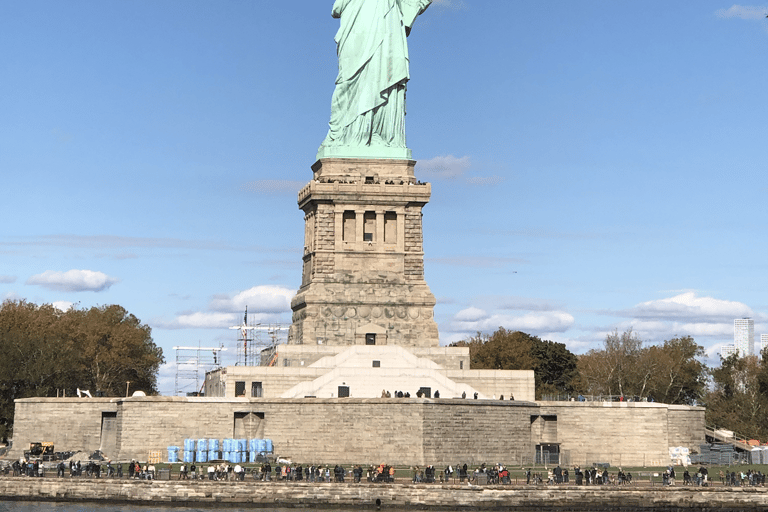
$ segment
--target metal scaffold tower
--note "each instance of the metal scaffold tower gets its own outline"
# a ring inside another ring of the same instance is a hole
[[[216,347],[192,347],[176,346],[172,348],[176,351],[176,363],[175,396],[186,393],[199,393],[201,388],[200,379],[201,369],[203,374],[208,371],[221,367],[221,352],[228,350],[222,346]],[[194,385],[193,390],[188,389]]]
[[[238,326],[233,326],[228,329],[238,330],[240,335],[237,344],[237,360],[236,365],[243,366],[258,366],[260,362],[261,353],[263,349],[275,347],[278,343],[284,343],[287,336],[289,326],[285,324],[275,323],[248,323],[248,312],[246,307],[242,324]]]

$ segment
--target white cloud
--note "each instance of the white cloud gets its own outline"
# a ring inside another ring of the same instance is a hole
[[[462,322],[469,322],[478,321],[486,317],[487,317],[487,313],[483,310],[473,307],[471,307],[460,311],[456,314],[455,319]]]
[[[237,314],[233,313],[207,312],[196,312],[188,314],[182,314],[176,317],[176,319],[170,323],[164,324],[160,324],[160,328],[227,328],[234,325],[238,322]]]
[[[50,304],[54,307],[59,310],[63,312],[65,312],[73,308],[74,303],[67,301],[57,301]]]
[[[713,323],[731,321],[735,318],[753,316],[752,310],[744,304],[739,302],[721,300],[710,297],[698,297],[695,292],[686,292],[673,297],[645,302],[637,305],[633,308],[619,313],[623,316],[638,318],[646,320],[676,320],[681,322],[700,323]]]
[[[428,178],[435,179],[454,179],[463,175],[466,170],[471,166],[470,157],[468,156],[457,158],[451,155],[445,156],[438,156],[431,159],[419,161],[417,171],[417,175],[423,175]]]
[[[259,313],[282,313],[290,311],[290,303],[292,298],[295,294],[295,290],[285,288],[280,286],[260,285],[238,293],[232,297],[222,295],[214,297],[211,301],[209,308],[214,311],[225,312],[237,312],[244,311],[247,305],[250,312]]]
[[[17,278],[16,276],[4,275],[0,275],[0,284],[10,284],[15,283],[15,282]]]
[[[737,18],[753,20],[764,19],[768,13],[768,7],[760,6],[744,6],[736,4],[727,9],[720,9],[715,12],[716,16],[723,18]]]
[[[517,330],[533,334],[563,332],[572,327],[575,321],[574,317],[568,313],[560,311],[552,311],[548,312],[533,312],[520,315],[496,314],[489,315],[483,318],[463,319],[457,316],[452,324],[454,331],[472,332],[479,331],[490,333],[501,327],[511,330]]]
[[[111,277],[99,271],[73,269],[65,272],[51,271],[51,270],[32,276],[28,279],[26,284],[42,286],[52,290],[72,292],[91,291],[97,292],[106,290],[119,281],[119,279]]]
[[[153,327],[161,329],[217,329],[228,328],[242,323],[244,311],[247,305],[249,324],[264,324],[281,322],[283,314],[290,312],[290,302],[296,291],[279,286],[261,285],[237,293],[232,296],[223,294],[213,297],[205,311],[191,311],[180,313],[172,320],[156,319],[151,322]]]

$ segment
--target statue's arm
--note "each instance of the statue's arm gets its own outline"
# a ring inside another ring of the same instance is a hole
[[[332,18],[340,18],[344,9],[350,0],[335,0],[332,10]]]
[[[432,0],[400,0],[400,5],[403,16],[403,20],[406,30],[406,34],[409,33],[417,17],[423,13],[428,7],[431,4]]]

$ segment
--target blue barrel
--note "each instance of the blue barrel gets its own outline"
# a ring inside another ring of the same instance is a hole
[[[168,450],[168,457],[167,461],[170,463],[174,463],[178,462],[178,451],[176,451]]]
[[[228,438],[223,440],[223,451],[229,452],[234,451],[233,448],[233,444],[234,439]]]
[[[197,442],[197,451],[207,451],[207,439],[202,438],[204,439],[198,439]]]
[[[252,462],[256,462],[256,460],[258,452],[252,450],[252,451],[249,452],[249,457],[248,461],[254,463]]]
[[[183,461],[186,463],[191,463],[195,462],[195,452],[193,451],[187,451],[185,450],[183,457]]]
[[[207,462],[207,452],[205,451],[197,451],[196,454],[196,462]]]
[[[273,451],[273,444],[271,439],[264,439],[265,443],[265,449],[264,451],[268,453],[272,453]]]
[[[195,451],[196,447],[196,443],[195,439],[194,439],[189,438],[184,440],[184,451],[187,452],[191,452]]]
[[[256,439],[255,449],[254,449],[250,451],[262,452],[266,452],[267,450],[267,445],[266,440],[262,439]]]
[[[217,439],[208,439],[208,451],[219,451],[219,440]]]
[[[220,452],[211,450],[212,451],[208,451],[208,460],[211,461],[221,458],[219,457],[219,453]]]

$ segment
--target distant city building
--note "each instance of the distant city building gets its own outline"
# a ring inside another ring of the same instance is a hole
[[[738,355],[738,348],[733,345],[723,345],[721,348],[721,355],[723,358],[727,358],[730,356],[735,354]]]
[[[738,351],[740,357],[743,357],[754,354],[754,320],[751,318],[734,319],[734,342],[733,344]]]
[[[768,334],[761,334],[760,341],[760,354],[762,357],[762,353],[768,346]]]

